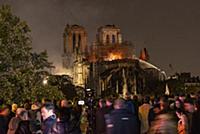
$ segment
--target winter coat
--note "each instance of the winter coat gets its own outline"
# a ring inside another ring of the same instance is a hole
[[[33,133],[36,133],[41,131],[41,114],[39,110],[31,110],[30,109],[29,114],[30,120],[29,118],[30,122],[30,128]]]
[[[1,115],[0,116],[0,134],[6,134],[8,129],[7,124],[8,124],[7,121],[6,117],[5,117]]]
[[[32,134],[30,130],[30,126],[29,121],[20,121],[19,125],[15,133],[16,134]]]
[[[7,134],[15,134],[16,131],[18,127],[21,120],[21,119],[17,117],[14,117],[10,120],[9,124],[9,128]]]
[[[114,110],[113,105],[110,106],[106,106],[105,108],[106,110],[106,114],[112,113],[110,112]]]
[[[69,134],[68,129],[68,123],[65,121],[57,121],[53,126],[51,129],[51,132],[48,134]]]
[[[192,122],[193,117],[193,113],[187,112],[186,113],[186,114],[188,122],[188,133],[191,134],[192,123],[193,121]]]
[[[151,107],[150,104],[146,104],[146,103],[142,105],[139,107],[139,116],[141,123],[141,133],[146,133],[149,129],[149,125],[148,118],[150,107]]]
[[[53,115],[47,118],[47,119],[43,121],[42,126],[42,128],[43,134],[49,134],[54,124],[55,122],[56,124],[56,117],[57,116]]]
[[[68,126],[68,130],[69,134],[81,134],[80,123],[81,112],[74,110],[72,110],[71,113],[69,122]]]
[[[128,112],[133,113],[131,114],[137,115],[137,113],[135,105],[132,100],[126,100],[125,102],[125,106]]]
[[[199,127],[200,121],[200,110],[199,110],[195,112],[194,112],[192,117],[192,121],[191,134],[200,134],[200,125]]]
[[[71,108],[64,107],[59,109],[60,115],[60,117],[61,119],[66,121],[69,122],[71,113],[72,112]]]
[[[137,117],[132,114],[125,109],[115,109],[117,110],[113,110],[109,115],[105,115],[106,119],[106,124],[107,134],[139,134],[139,124],[137,120]]]
[[[97,108],[96,115],[96,134],[105,134],[106,132],[106,125],[104,116],[106,113],[106,108],[99,108],[98,110]]]

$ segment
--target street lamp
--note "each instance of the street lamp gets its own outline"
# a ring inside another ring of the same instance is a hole
[[[45,77],[43,80],[43,85],[47,85],[48,83],[48,77]]]

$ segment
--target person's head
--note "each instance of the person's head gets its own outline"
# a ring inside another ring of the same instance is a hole
[[[160,105],[158,104],[154,104],[153,109],[154,113],[157,114],[160,112]]]
[[[184,108],[186,112],[193,113],[195,109],[193,100],[189,98],[185,100],[184,104]]]
[[[44,121],[45,120],[49,117],[53,115],[55,115],[54,112],[54,107],[53,103],[46,103],[42,106],[41,110],[41,114]]]
[[[179,96],[179,98],[183,103],[185,99],[185,94],[181,93]]]
[[[13,105],[12,103],[12,112],[15,113],[16,113],[16,111],[18,107],[18,105],[14,103]]]
[[[117,99],[116,101],[115,99],[114,108],[115,109],[124,109],[125,107],[125,101],[122,99]]]
[[[28,120],[28,113],[26,109],[24,108],[17,108],[16,113],[16,117],[20,118],[22,120]]]
[[[127,100],[131,99],[131,94],[128,92],[127,91],[124,95],[124,99]]]
[[[68,107],[68,101],[66,99],[62,99],[64,100],[61,100],[60,106],[62,107],[60,108]]]
[[[31,108],[31,106],[28,102],[24,104],[24,108],[27,110],[30,110]]]
[[[107,97],[109,98],[106,98],[106,106],[109,106],[107,107],[112,106],[113,102],[112,98],[111,97]]]
[[[153,104],[159,104],[159,102],[160,98],[158,97],[154,97]]]
[[[168,97],[166,96],[162,96],[160,99],[159,103],[160,105],[161,110],[168,108],[169,104]]]
[[[10,111],[9,107],[6,105],[1,105],[0,108],[0,115],[7,116],[9,115]]]
[[[140,100],[141,101],[142,100],[142,96],[138,95],[135,95],[132,97],[135,102],[136,100],[136,102]]]
[[[149,104],[150,100],[150,97],[149,96],[145,96],[143,99],[143,103]]]
[[[26,110],[24,110],[20,112],[18,116],[21,120],[28,120],[28,111]]]
[[[98,104],[100,108],[102,108],[106,106],[106,101],[104,99],[100,99]]]
[[[175,108],[178,109],[183,108],[183,103],[180,99],[176,99],[175,102]]]

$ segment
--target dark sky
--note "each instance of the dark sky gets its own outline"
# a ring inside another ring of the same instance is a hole
[[[200,0],[122,0],[0,0],[0,4],[10,4],[15,15],[19,16],[28,23],[32,30],[31,34],[33,39],[33,48],[37,51],[48,50],[50,61],[53,61],[57,65],[61,65],[62,43],[62,34],[67,23],[72,24],[78,24],[84,26],[88,33],[90,43],[95,40],[97,28],[103,25],[110,24],[114,24],[120,27],[123,35],[123,39],[131,41],[136,45],[136,54],[139,55],[141,48],[146,47],[149,53],[151,62],[170,73],[175,72],[192,72],[193,75],[200,75],[200,6]],[[172,69],[168,68],[170,63],[172,65]]]

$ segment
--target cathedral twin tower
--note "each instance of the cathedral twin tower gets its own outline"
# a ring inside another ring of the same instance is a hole
[[[122,43],[122,36],[119,28],[113,25],[108,25],[98,28],[97,32],[96,40],[93,44],[89,46],[87,40],[88,36],[86,31],[84,27],[77,25],[66,25],[63,36],[63,41],[64,39],[63,46],[64,51],[63,56],[63,67],[67,69],[70,69],[70,71],[72,75],[74,84],[80,86],[84,87],[86,80],[87,82],[87,77],[89,70],[90,63],[96,61],[101,61],[107,59],[108,59],[109,54],[120,49],[127,55],[130,49],[129,48],[127,44],[128,43]]]
[[[131,91],[137,94],[137,91],[142,92],[144,88],[148,87],[148,81],[152,80],[158,80],[162,74],[160,69],[149,62],[149,57],[146,49],[143,50],[139,58],[135,54],[135,46],[130,42],[122,40],[122,36],[121,32],[119,28],[113,25],[109,25],[103,26],[97,29],[97,33],[95,42],[88,46],[88,36],[86,31],[84,27],[77,25],[66,25],[63,36],[63,66],[72,78],[74,85],[84,88],[92,88],[96,90],[98,95],[107,91],[114,90],[111,88],[116,88],[116,92],[121,91]],[[119,81],[121,84],[120,86]]]
[[[87,34],[84,28],[84,27],[77,25],[67,25],[64,32],[63,36],[64,40],[64,56],[69,56],[72,61],[72,57],[75,60],[77,60],[80,55],[83,58],[87,55],[89,50],[88,51],[87,38]],[[122,37],[120,31],[120,29],[113,25],[107,25],[103,27],[101,27],[98,29],[97,38],[95,43],[97,43],[94,45],[102,45],[117,44],[121,44],[122,42]],[[70,63],[64,63],[64,66],[68,66],[72,64]]]
[[[64,32],[63,37],[64,41],[63,44],[64,50],[63,61],[63,65],[65,68],[69,68],[73,66],[73,62],[79,58],[79,56],[82,56],[86,54],[87,50],[87,34],[84,28],[80,26],[76,25],[67,25]]]

